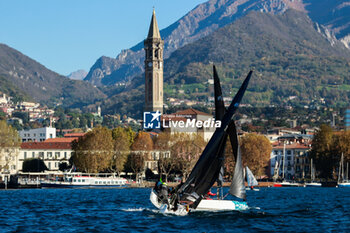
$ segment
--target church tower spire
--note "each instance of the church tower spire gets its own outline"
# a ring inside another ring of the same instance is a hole
[[[155,10],[153,8],[153,12],[150,26],[147,38],[144,40],[145,58],[145,111],[159,111],[163,114],[163,58],[164,42],[161,38],[155,14]]]

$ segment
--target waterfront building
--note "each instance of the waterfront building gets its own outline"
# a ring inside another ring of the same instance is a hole
[[[158,161],[163,158],[170,158],[171,154],[171,152],[167,150],[166,151],[158,150],[154,150],[150,152],[146,158],[145,163],[145,170],[148,169],[153,170],[151,171],[155,174],[158,174]]]
[[[163,54],[164,42],[161,38],[154,9],[149,30],[147,38],[144,40],[145,60],[145,105],[144,110],[148,112],[155,111],[159,111],[163,114]]]
[[[42,142],[49,138],[56,138],[56,128],[48,127],[43,127],[45,128],[40,128],[27,130],[23,130],[19,131],[19,134],[22,139],[22,142]]]
[[[310,151],[311,147],[309,143],[292,142],[290,141],[281,140],[277,142],[272,144],[272,149],[270,157],[270,178],[274,175],[275,168],[277,162],[279,177],[289,180],[300,178],[304,178],[309,176],[309,171],[310,165],[308,155],[309,150]]]
[[[76,139],[68,138],[62,138],[56,141],[50,141],[50,140],[43,142],[22,142],[18,158],[18,170],[22,171],[23,167],[23,163],[25,160],[35,158],[43,160],[45,164],[49,171],[59,171],[59,163],[65,163],[69,164],[69,160],[72,154],[71,142]],[[66,141],[59,141],[64,140]]]
[[[3,181],[5,176],[8,176],[16,174],[18,169],[18,164],[19,148],[15,147],[1,147],[0,150],[0,181]]]

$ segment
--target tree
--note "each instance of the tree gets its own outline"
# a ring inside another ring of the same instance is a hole
[[[45,164],[43,160],[36,158],[31,158],[23,161],[23,165],[22,170],[24,172],[42,172],[48,169]]]
[[[173,171],[177,164],[177,158],[170,153],[171,151],[171,145],[175,142],[178,137],[167,132],[164,132],[159,134],[155,140],[155,149],[159,151],[158,168],[160,175],[164,174],[165,176],[165,181],[168,182],[168,178],[169,174]],[[168,154],[169,152],[169,156],[167,156]]]
[[[190,134],[182,133],[177,135],[176,142],[172,145],[171,150],[171,154],[178,162],[178,168],[181,172],[184,178],[188,178],[187,177],[199,158],[206,144],[203,138],[198,134]]]
[[[262,176],[266,174],[266,169],[267,169],[270,156],[272,149],[271,145],[269,141],[265,136],[254,133],[250,133],[240,138],[240,144],[242,156],[242,160],[244,165],[249,167],[254,174],[258,176]]]
[[[72,141],[72,148],[74,152],[72,160],[77,169],[83,172],[91,173],[95,173],[107,170],[109,168],[110,162],[114,153],[114,145],[111,131],[104,127],[95,128],[77,141]]]
[[[110,169],[118,173],[119,174],[123,169],[125,164],[130,150],[130,146],[127,132],[124,128],[120,127],[119,127],[112,130],[112,135],[114,146],[114,154],[110,162]]]
[[[320,172],[320,177],[325,178],[333,178],[335,174],[335,166],[337,161],[339,162],[338,156],[335,156],[332,152],[333,136],[333,132],[331,127],[327,125],[321,125],[319,130],[317,130],[314,136],[312,143],[312,148],[310,152],[310,157],[313,158],[316,168],[316,170]]]
[[[149,134],[145,132],[140,131],[136,137],[133,144],[132,143],[131,149],[132,151],[128,157],[128,159],[126,165],[126,170],[130,170],[136,175],[136,179],[138,179],[140,174],[143,170],[145,166],[144,165],[145,162],[150,153],[151,150],[153,150],[153,142]]]
[[[333,143],[331,149],[332,152],[331,152],[334,156],[334,166],[333,170],[336,170],[336,168],[339,168],[339,164],[341,157],[342,153],[344,156],[344,165],[346,168],[346,163],[350,162],[350,131],[343,131],[333,136]]]
[[[3,169],[8,169],[8,168],[10,161],[14,161],[14,160],[18,153],[18,149],[21,143],[21,139],[18,134],[18,132],[14,128],[10,126],[4,121],[0,121],[0,171],[1,173]]]

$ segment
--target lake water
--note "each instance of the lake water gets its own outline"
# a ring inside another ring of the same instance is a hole
[[[350,188],[261,188],[259,192],[248,191],[248,204],[253,208],[245,212],[193,213],[186,216],[163,215],[158,213],[149,201],[150,188],[133,189],[44,189],[22,190],[0,190],[0,232],[264,232],[268,231],[283,232],[350,232]]]

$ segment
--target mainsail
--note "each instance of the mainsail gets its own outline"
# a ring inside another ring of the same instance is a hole
[[[247,87],[253,71],[250,71],[232,102],[222,118],[222,123],[220,128],[217,128],[204,150],[185,183],[179,188],[177,193],[180,194],[180,200],[193,202],[192,208],[196,208],[196,207],[204,196],[216,181],[219,175],[220,170],[224,162],[224,156],[223,154],[229,130],[234,126],[233,121],[233,116],[238,107]]]
[[[226,111],[224,104],[220,82],[216,69],[215,65],[213,65],[213,69],[214,87],[215,109],[215,120],[219,120],[221,121]],[[222,164],[217,181],[217,185],[218,187],[222,187],[223,185],[224,166]],[[224,154],[225,149],[226,143],[225,143],[223,152]],[[218,155],[221,157],[224,155]]]
[[[235,164],[235,168],[233,178],[230,187],[229,193],[232,195],[245,200],[246,198],[246,192],[244,182],[244,172],[242,163],[241,154],[240,148],[237,135],[235,124],[233,124],[230,129],[235,136],[234,137],[230,135],[231,142],[234,153],[236,157]]]
[[[251,171],[248,167],[247,165],[246,167],[246,171],[247,183],[249,187],[253,186],[257,186],[258,184],[257,180],[256,179]]]

